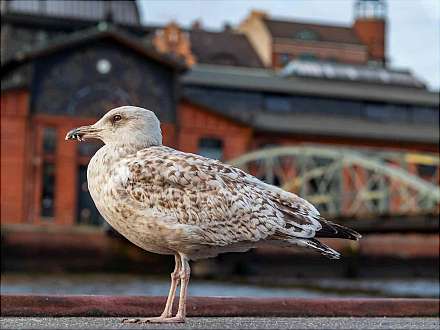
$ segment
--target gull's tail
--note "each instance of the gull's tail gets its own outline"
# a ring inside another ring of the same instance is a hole
[[[309,237],[300,237],[294,232],[280,231],[271,236],[270,238],[279,242],[283,245],[296,245],[314,249],[318,251],[323,255],[331,259],[340,259],[340,253],[331,248],[317,239],[318,238],[334,238],[356,240],[360,239],[362,235],[351,229],[329,221],[319,216],[316,220],[321,224],[322,228],[317,231]]]
[[[363,236],[357,232],[347,227],[334,223],[323,218],[320,216],[318,220],[322,226],[320,230],[316,232],[315,237],[320,238],[337,238],[354,240],[358,240]]]

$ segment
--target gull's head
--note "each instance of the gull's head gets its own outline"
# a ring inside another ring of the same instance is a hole
[[[111,110],[93,125],[76,128],[68,132],[65,139],[67,140],[76,139],[80,141],[92,138],[101,140],[108,145],[132,146],[145,147],[160,145],[162,144],[162,136],[160,127],[160,123],[154,112],[139,107],[131,106],[123,106]]]

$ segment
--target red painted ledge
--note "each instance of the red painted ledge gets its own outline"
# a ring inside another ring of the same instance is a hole
[[[188,303],[188,316],[229,316],[291,317],[324,316],[355,317],[397,317],[401,316],[412,317],[418,317],[439,316],[439,309],[440,305],[438,299],[352,298],[320,298],[316,299],[296,298],[250,298],[228,297],[190,297]],[[27,317],[44,316],[109,317],[154,316],[161,314],[166,297],[126,296],[112,296],[76,295],[72,296],[52,295],[1,295],[1,316],[14,316]]]

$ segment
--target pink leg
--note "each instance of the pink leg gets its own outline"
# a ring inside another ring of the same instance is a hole
[[[168,297],[166,303],[165,308],[162,314],[158,317],[146,318],[124,319],[123,322],[126,323],[134,323],[165,322],[172,322],[172,309],[176,291],[177,286],[179,285],[179,281],[181,276],[181,267],[182,269],[181,259],[179,255],[175,255],[175,268],[171,275],[171,284]]]
[[[180,254],[182,266],[181,271],[181,286],[179,300],[179,304],[178,311],[176,315],[176,319],[180,320],[180,322],[184,322],[186,317],[186,307],[187,293],[187,289],[190,277],[190,269],[189,262],[188,258],[184,255]]]
[[[169,294],[166,303],[165,308],[161,316],[161,317],[166,318],[168,318],[172,316],[172,310],[174,299],[175,299],[176,289],[179,284],[178,280],[180,279],[181,263],[180,256],[176,255],[175,256],[175,268],[173,272],[171,274],[171,284]]]
[[[147,322],[158,323],[181,323],[185,322],[186,314],[186,307],[187,289],[190,277],[190,270],[189,261],[185,254],[180,254],[181,268],[179,273],[180,277],[180,283],[181,289],[180,287],[179,303],[178,310],[176,316],[172,317],[164,318],[159,318],[150,320]]]

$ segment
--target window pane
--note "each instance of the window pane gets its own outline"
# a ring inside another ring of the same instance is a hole
[[[265,97],[265,108],[267,111],[282,112],[289,112],[291,109],[290,98],[285,96],[269,96],[269,95]]]
[[[286,53],[281,53],[277,56],[279,56],[279,63],[283,65],[287,64],[290,60],[290,55]]]
[[[210,138],[203,138],[199,140],[198,150],[198,154],[208,158],[220,160],[223,156],[223,143],[220,139]]]
[[[43,150],[45,154],[54,154],[56,150],[56,138],[57,132],[55,128],[51,127],[45,127],[43,133]]]
[[[50,163],[43,163],[42,183],[42,187],[41,210],[41,217],[53,217],[54,215],[55,181],[55,168],[54,164]]]
[[[398,121],[402,122],[404,121],[408,121],[410,116],[410,111],[407,107],[403,106],[386,104],[374,103],[367,103],[365,106],[365,114],[368,119],[380,121]]]
[[[412,109],[412,113],[414,122],[419,123],[430,123],[434,122],[434,123],[439,121],[439,110],[434,108],[426,107],[415,107]]]
[[[306,113],[310,114],[315,113],[333,115],[338,116],[361,117],[361,110],[362,104],[356,101],[344,100],[321,98],[315,98],[303,96],[293,96],[290,101],[291,103],[292,111],[298,113]]]

